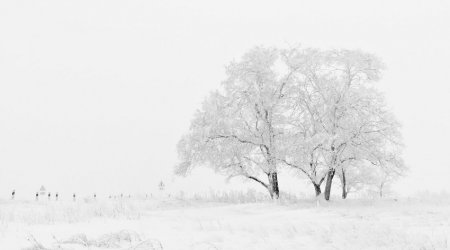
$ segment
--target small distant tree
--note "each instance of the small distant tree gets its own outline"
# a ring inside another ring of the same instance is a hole
[[[394,152],[384,152],[380,155],[381,154],[374,156],[374,161],[371,162],[376,169],[377,170],[372,182],[371,181],[372,186],[376,187],[379,197],[382,198],[385,193],[385,190],[389,190],[392,184],[399,178],[405,175],[408,169],[401,158],[399,157],[399,153],[394,150]]]

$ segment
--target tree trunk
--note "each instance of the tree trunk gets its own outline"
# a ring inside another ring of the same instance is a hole
[[[325,190],[324,196],[327,201],[330,199],[331,189],[332,184],[332,180],[334,176],[335,172],[335,169],[330,169],[327,174]]]
[[[379,195],[381,199],[383,196],[383,189],[384,183],[381,183],[379,189]]]
[[[268,174],[269,182],[269,192],[270,194],[272,199],[278,199],[279,197],[279,189],[278,185],[277,172],[273,172]]]
[[[342,175],[341,179],[342,185],[342,199],[346,199],[347,195],[346,179],[345,172],[342,168]]]
[[[320,184],[313,183],[313,184],[315,191],[316,197],[318,197],[321,193],[321,189]]]

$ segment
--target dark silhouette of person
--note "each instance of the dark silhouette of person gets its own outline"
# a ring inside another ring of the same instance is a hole
[[[36,202],[38,199],[38,197],[39,195],[37,191],[35,196]]]
[[[73,201],[77,200],[76,199],[76,194],[74,192],[73,197]]]
[[[96,194],[94,192],[94,199],[96,199]]]
[[[58,193],[56,193],[55,196],[56,201],[58,201],[58,197],[59,197]]]
[[[51,193],[49,191],[48,196],[48,200],[52,199],[51,198]]]
[[[12,193],[12,199],[16,198],[15,197],[15,190],[13,190]]]

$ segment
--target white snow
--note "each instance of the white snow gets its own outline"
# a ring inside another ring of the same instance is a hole
[[[371,200],[336,200],[329,203],[321,201],[318,207],[315,200],[248,203],[244,204],[231,204],[190,200],[162,199],[137,200],[129,199],[117,200],[41,202],[29,201],[0,201],[0,249],[10,250],[19,249],[195,249],[446,249],[450,248],[450,203],[448,199],[441,201],[437,197],[433,199]]]

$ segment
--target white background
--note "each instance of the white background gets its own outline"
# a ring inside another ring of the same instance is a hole
[[[165,180],[169,185],[186,188],[188,183],[193,183],[192,189],[212,186],[208,172],[197,173],[185,180],[172,177],[172,170],[177,161],[175,147],[179,138],[188,128],[191,117],[209,91],[216,89],[224,78],[224,66],[256,45],[285,47],[299,44],[312,47],[360,49],[377,54],[388,66],[380,85],[402,125],[405,145],[405,159],[411,170],[406,178],[398,183],[397,190],[402,195],[422,190],[449,191],[450,160],[450,5],[448,1],[235,1],[118,1],[114,0],[28,1],[0,1],[0,197],[7,197],[14,188],[25,199],[44,184],[50,191],[88,193],[144,192],[155,189],[159,180]]]

